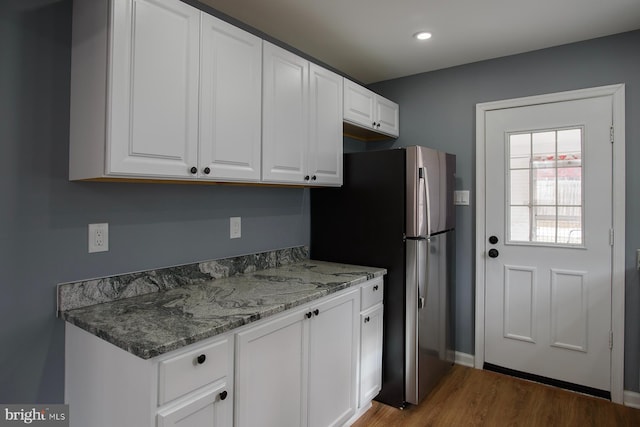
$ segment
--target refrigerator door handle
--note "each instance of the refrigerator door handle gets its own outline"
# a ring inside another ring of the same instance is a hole
[[[423,309],[426,305],[427,281],[427,273],[426,269],[428,262],[427,260],[430,242],[431,238],[421,239],[421,243],[417,247],[417,294],[418,298],[417,303],[417,309]],[[426,253],[421,253],[423,251]]]
[[[419,167],[419,176],[420,182],[423,188],[423,197],[422,210],[421,214],[426,224],[425,236],[429,236],[431,232],[430,204],[430,198],[428,185],[426,171],[425,167]]]

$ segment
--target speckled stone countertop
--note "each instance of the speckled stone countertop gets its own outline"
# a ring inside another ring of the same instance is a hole
[[[137,356],[148,359],[281,312],[386,274],[386,269],[332,263],[320,261],[306,260],[300,262],[241,275],[193,284],[167,290],[60,312],[65,320]]]

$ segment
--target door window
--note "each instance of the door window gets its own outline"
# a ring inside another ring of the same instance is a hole
[[[507,234],[509,243],[529,243],[543,245],[559,245],[582,246],[584,242],[583,220],[584,214],[582,168],[583,130],[580,126],[575,128],[533,131],[507,134],[508,181],[507,186]]]

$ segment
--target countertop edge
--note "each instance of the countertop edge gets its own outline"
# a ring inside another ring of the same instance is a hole
[[[213,327],[196,335],[186,337],[154,347],[146,347],[142,348],[131,344],[122,340],[105,330],[85,322],[80,318],[74,315],[73,310],[60,312],[63,320],[88,332],[138,357],[147,360],[215,336],[226,333],[243,326],[265,319],[283,312],[358,285],[378,277],[383,277],[387,272],[385,268],[380,268],[375,271],[345,282],[328,289],[321,289],[305,298],[292,302],[269,307],[263,311],[258,311],[254,314],[230,319],[227,323]]]

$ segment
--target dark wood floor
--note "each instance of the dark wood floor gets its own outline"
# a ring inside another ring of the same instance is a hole
[[[451,371],[420,405],[401,410],[375,402],[373,407],[356,422],[352,427],[469,426],[595,426],[599,427],[618,426],[640,426],[640,410],[614,404],[609,401],[519,379],[488,371],[479,370],[455,365]]]

